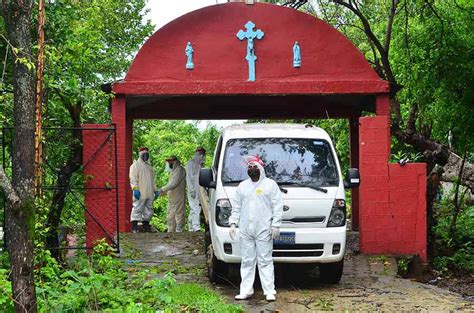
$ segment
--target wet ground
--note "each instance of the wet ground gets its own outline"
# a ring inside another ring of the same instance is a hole
[[[276,267],[277,302],[267,303],[260,288],[256,288],[254,297],[249,300],[239,302],[249,312],[301,312],[330,310],[345,311],[448,311],[460,310],[474,311],[474,302],[468,297],[434,286],[396,277],[396,261],[390,257],[361,255],[357,253],[357,233],[348,232],[348,249],[345,260],[344,273],[340,283],[336,285],[327,285],[319,283],[317,270],[309,271],[299,266],[288,266],[284,265]],[[196,282],[207,285],[227,297],[229,302],[235,302],[233,297],[238,291],[238,268],[234,269],[228,283],[216,285],[209,283],[206,276],[206,259],[204,251],[204,239],[202,233],[153,233],[149,234],[127,234],[123,236],[122,247],[122,256],[130,266],[152,268],[158,276],[168,272],[174,272],[178,281]]]

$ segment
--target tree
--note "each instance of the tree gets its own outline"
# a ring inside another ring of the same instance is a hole
[[[381,78],[388,81],[391,87],[390,97],[392,118],[392,134],[402,145],[409,145],[421,153],[430,170],[437,164],[444,166],[443,180],[450,181],[458,175],[463,160],[455,151],[464,151],[464,146],[472,147],[474,143],[471,135],[474,130],[474,122],[472,111],[472,102],[474,98],[472,87],[474,62],[471,49],[474,39],[472,34],[474,5],[472,1],[394,0],[377,1],[347,0],[311,0],[312,7],[308,7],[307,1],[296,0],[290,1],[269,0],[268,2],[278,3],[304,9],[310,13],[315,14],[345,34],[364,54]],[[462,179],[464,184],[474,190],[474,164],[466,162]],[[450,130],[454,132],[458,145],[449,147],[445,139]],[[451,118],[449,123],[443,122]]]
[[[17,1],[13,0],[2,0],[0,8],[7,27],[8,41],[11,46],[17,53],[13,66],[13,123],[14,129],[12,153],[14,157],[13,163],[11,184],[2,168],[0,176],[0,180],[6,195],[5,221],[6,233],[6,244],[11,263],[11,274],[13,294],[16,312],[36,312],[36,299],[33,266],[33,248],[35,211],[34,198],[34,144],[35,110],[34,73],[31,66],[31,35],[31,13],[33,4],[32,0]]]
[[[402,143],[410,145],[423,154],[424,161],[428,163],[430,171],[437,164],[444,166],[444,179],[450,181],[458,175],[463,159],[456,154],[454,149],[443,143],[440,137],[436,138],[432,132],[434,122],[440,123],[435,127],[440,128],[447,116],[443,114],[448,111],[438,112],[435,120],[433,113],[429,119],[427,112],[432,112],[437,93],[443,95],[445,101],[454,100],[453,106],[472,113],[472,109],[467,106],[472,101],[467,101],[469,86],[467,82],[472,81],[472,57],[466,49],[473,40],[469,25],[472,25],[472,3],[464,2],[462,7],[455,1],[427,1],[388,0],[376,4],[372,2],[335,0],[317,0],[318,7],[325,13],[330,22],[334,23],[352,39],[352,35],[364,35],[367,43],[362,49],[379,75],[390,83],[391,89],[392,134]],[[465,184],[474,190],[474,164],[466,163],[462,179]],[[339,10],[338,21],[331,20],[328,10]],[[455,66],[447,66],[446,62],[460,62]],[[455,76],[462,76],[465,81],[453,80]],[[416,60],[420,53],[425,53],[425,58]],[[435,93],[431,97],[427,97],[428,92]],[[415,64],[421,67],[414,71]],[[455,129],[462,127],[461,121]],[[468,93],[462,100],[461,94]]]
[[[83,121],[110,122],[108,107],[110,96],[100,90],[101,84],[119,79],[127,70],[133,55],[153,29],[150,22],[144,22],[145,0],[94,0],[85,2],[60,0],[49,3],[47,10],[46,38],[48,43],[46,50],[45,88],[46,100],[45,126],[60,126],[81,127]],[[53,193],[46,226],[49,230],[46,240],[46,245],[51,248],[51,254],[57,259],[61,258],[56,247],[59,247],[58,230],[66,200],[66,196],[74,174],[82,167],[82,131],[73,130],[65,135],[61,144],[67,144],[71,149],[60,156],[49,156],[55,159],[57,177],[54,178],[54,184],[59,187]],[[54,141],[47,144],[53,147]]]

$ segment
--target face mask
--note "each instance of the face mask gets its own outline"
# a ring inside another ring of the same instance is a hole
[[[165,171],[170,172],[171,172],[172,168],[172,164],[171,166],[169,162],[166,162],[165,167]]]
[[[258,181],[258,180],[260,176],[260,172],[258,168],[249,168],[247,172],[248,176],[250,177],[253,182]]]
[[[140,157],[142,160],[146,162],[149,158],[149,153],[143,153]]]

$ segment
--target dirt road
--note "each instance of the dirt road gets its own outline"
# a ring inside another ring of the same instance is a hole
[[[276,270],[277,301],[272,303],[266,302],[260,288],[256,288],[253,299],[238,302],[249,312],[301,312],[330,310],[343,311],[403,311],[424,310],[433,311],[474,310],[474,302],[464,299],[458,294],[433,286],[396,277],[396,263],[394,259],[382,256],[369,256],[357,254],[357,238],[355,233],[350,233],[348,243],[349,248],[346,254],[344,272],[341,282],[336,285],[325,285],[317,282],[317,270],[311,272],[305,271],[300,267],[279,266]],[[123,236],[122,256],[130,266],[143,266],[155,269],[157,275],[173,271],[178,281],[191,281],[206,284],[228,298],[228,302],[234,302],[234,295],[238,292],[237,288],[239,280],[236,268],[228,284],[214,285],[209,283],[206,276],[206,258],[204,252],[203,234],[199,233],[187,233],[171,234],[157,233],[153,234],[127,234]]]

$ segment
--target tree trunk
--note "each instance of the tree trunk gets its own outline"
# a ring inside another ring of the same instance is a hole
[[[13,121],[14,131],[12,153],[12,188],[20,200],[16,202],[7,201],[5,213],[6,243],[11,263],[11,274],[13,296],[16,312],[37,312],[33,265],[33,245],[35,221],[34,216],[35,212],[34,197],[34,152],[35,106],[34,74],[32,69],[28,69],[24,61],[16,61],[13,66],[13,88],[14,98]],[[25,57],[28,62],[33,62],[31,55],[31,12],[33,1],[29,0],[16,1],[12,0],[1,0],[1,8],[7,29],[9,41],[12,46],[18,49],[17,57]]]
[[[65,164],[61,167],[56,184],[59,188],[55,190],[53,196],[48,216],[47,226],[49,229],[46,239],[46,245],[50,250],[51,254],[56,260],[61,261],[61,255],[57,249],[60,245],[58,235],[58,229],[60,222],[66,196],[72,175],[79,169],[82,163],[82,155],[83,151],[82,146],[82,130],[73,130],[73,143],[70,145],[71,149],[71,154]],[[80,116],[82,109],[80,102],[75,106],[73,106],[66,101],[68,100],[61,97],[63,103],[68,110],[73,123],[73,127],[78,128],[81,126]]]
[[[428,176],[427,181],[427,192],[426,196],[427,204],[427,251],[428,259],[431,260],[434,255],[434,248],[436,239],[434,231],[434,227],[438,225],[435,218],[434,206],[434,202],[436,199],[437,192],[440,187],[440,180],[443,170],[442,166],[436,166],[431,172]]]
[[[460,156],[451,151],[448,146],[439,143],[422,135],[422,134],[411,131],[402,131],[397,127],[393,127],[392,132],[397,139],[403,142],[411,145],[420,152],[423,153],[424,159],[428,164],[428,173],[432,170],[436,164],[440,165],[444,167],[444,171],[441,179],[442,181],[453,182],[453,179],[459,175],[462,164],[464,167],[462,173],[462,181],[464,185],[470,188],[471,192],[474,192],[474,164],[470,163],[466,160],[463,165],[463,160]]]

